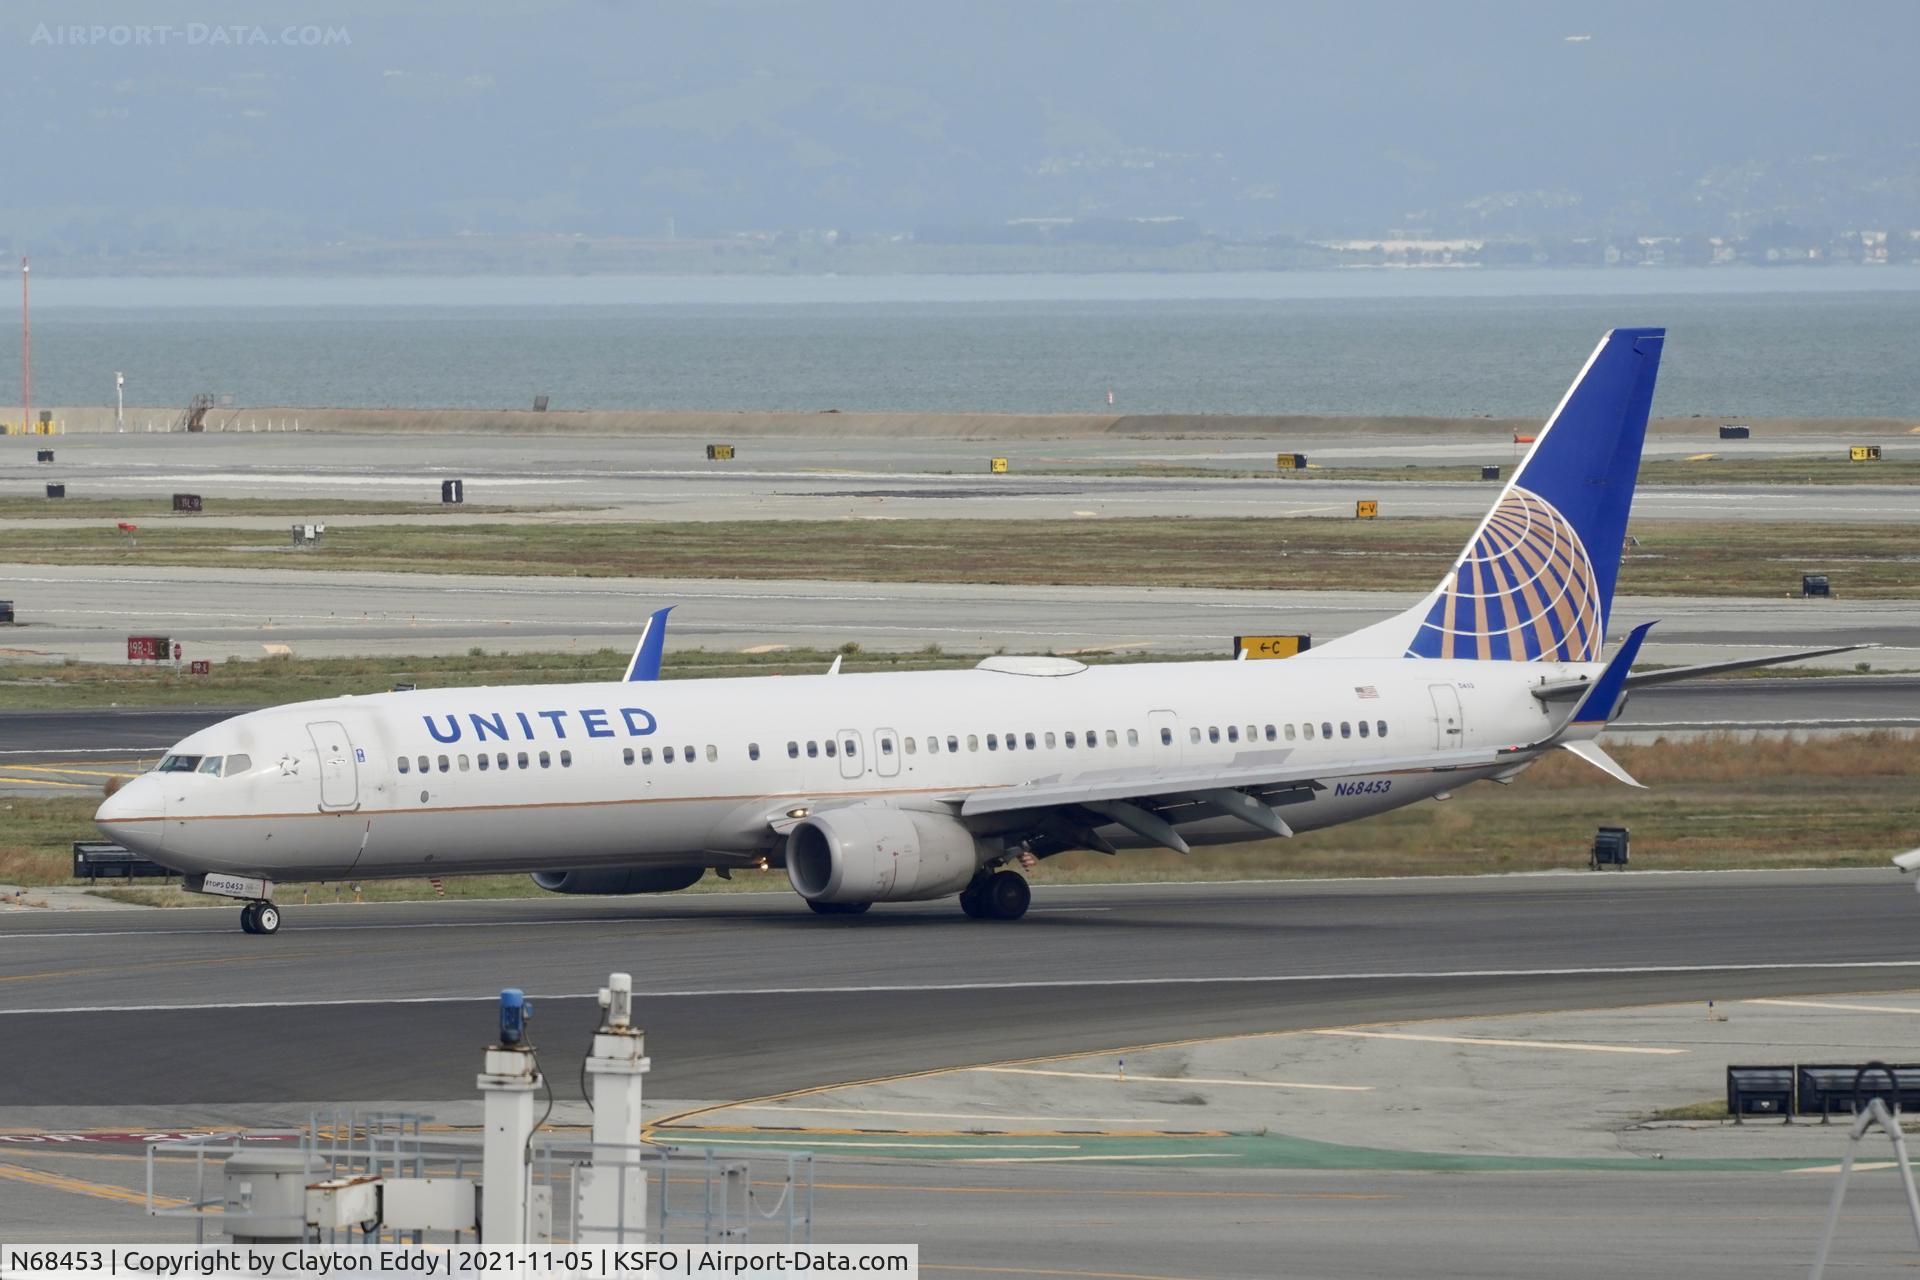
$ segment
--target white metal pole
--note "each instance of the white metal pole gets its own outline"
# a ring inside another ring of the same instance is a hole
[[[115,375],[116,383],[116,432],[124,432],[124,374],[117,371]]]
[[[642,1131],[643,1078],[650,1068],[643,1031],[631,1025],[632,982],[629,974],[615,973],[600,994],[604,1015],[584,1067],[592,1082],[594,1164],[581,1172],[579,1239],[584,1243],[640,1243],[646,1240],[647,1178],[637,1149]]]
[[[484,1113],[482,1241],[490,1246],[526,1243],[529,1182],[527,1151],[534,1124],[534,1096],[541,1083],[531,1049],[523,1045],[497,1045],[486,1050],[485,1069],[476,1082],[484,1097]]]

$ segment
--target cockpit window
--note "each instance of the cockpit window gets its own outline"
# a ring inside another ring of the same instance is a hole
[[[231,754],[225,757],[222,776],[230,777],[250,771],[252,767],[250,756],[243,754]]]
[[[220,776],[223,757],[216,756],[204,757],[197,772],[214,776]]]
[[[156,771],[163,772],[195,772],[200,768],[203,757],[195,755],[187,755],[169,754],[162,759]]]

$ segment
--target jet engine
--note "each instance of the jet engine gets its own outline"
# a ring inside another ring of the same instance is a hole
[[[802,819],[788,834],[784,861],[792,888],[811,903],[838,904],[925,900],[957,893],[970,882],[983,861],[976,839],[961,823],[941,814],[908,811],[873,805],[831,810]]]
[[[551,892],[567,894],[611,895],[672,892],[690,887],[704,875],[705,867],[628,867],[532,873],[531,878],[538,887]]]

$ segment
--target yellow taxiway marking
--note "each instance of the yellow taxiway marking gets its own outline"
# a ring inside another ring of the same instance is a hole
[[[975,1072],[1100,1080],[1116,1083],[1148,1082],[1154,1083],[1196,1084],[1348,1092],[1373,1092],[1373,1086],[1196,1077],[1172,1077],[1130,1074],[1124,1076],[1111,1072],[1089,1072],[1004,1066],[982,1066],[963,1069]]]
[[[1199,1152],[1192,1153],[1092,1155],[1025,1157],[990,1157],[962,1158],[956,1163],[969,1164],[1007,1164],[1115,1161],[1146,1161],[1185,1160],[1219,1158],[1239,1158],[1239,1154],[1232,1152]]]
[[[779,1114],[821,1114],[956,1119],[985,1122],[1016,1121],[1095,1123],[1142,1125],[1172,1123],[1169,1117],[1150,1117],[1134,1118],[1057,1115],[987,1115],[975,1113],[952,1113],[910,1110],[885,1110],[850,1107],[800,1107],[744,1105],[727,1109],[731,1111],[748,1111]]]
[[[49,779],[17,777],[0,775],[0,784],[13,785],[39,786],[57,788],[92,790],[98,790],[93,784],[68,782]]]
[[[1753,998],[1742,1002],[1749,1004],[1825,1009],[1844,1011],[1920,1015],[1920,1009],[1878,1005],[1792,999]]]
[[[1611,1045],[1577,1042],[1520,1040],[1343,1029],[1318,1029],[1309,1033],[1317,1035],[1480,1046],[1643,1055],[1673,1056],[1685,1054],[1688,1050],[1663,1047]]]
[[[91,1197],[144,1206],[148,1202],[144,1193],[113,1185],[93,1182],[47,1171],[8,1163],[0,1163],[0,1177],[17,1181]],[[179,1207],[186,1202],[156,1196],[154,1202],[157,1207]]]
[[[11,764],[5,767],[11,771],[95,777],[129,777],[125,770],[112,771],[54,765]]]

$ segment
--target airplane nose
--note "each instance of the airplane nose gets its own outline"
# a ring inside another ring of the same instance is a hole
[[[150,857],[162,851],[165,833],[164,790],[147,777],[134,779],[106,798],[95,814],[95,824],[107,838],[131,850]]]

